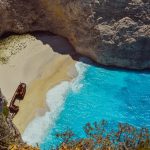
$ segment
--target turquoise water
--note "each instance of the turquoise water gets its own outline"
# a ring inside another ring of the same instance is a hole
[[[83,85],[80,89],[76,91],[70,89],[65,99],[65,103],[62,110],[57,119],[53,128],[50,128],[43,141],[41,145],[42,150],[48,150],[51,145],[55,145],[57,141],[55,137],[55,133],[63,131],[69,129],[74,130],[78,137],[84,136],[82,127],[88,122],[92,122],[99,121],[104,119],[113,123],[114,124],[120,122],[124,123],[128,123],[138,127],[146,126],[146,127],[150,128],[150,74],[146,73],[140,73],[112,70],[107,69],[103,68],[99,68],[94,66],[88,66],[81,81],[77,84]]]

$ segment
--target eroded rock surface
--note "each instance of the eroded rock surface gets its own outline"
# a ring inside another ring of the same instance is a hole
[[[0,88],[0,150],[8,150],[9,146],[13,144],[21,144],[25,145],[24,144],[22,140],[21,135],[13,123],[8,111],[7,102],[5,98],[2,94]]]
[[[65,37],[72,43],[76,50],[78,52],[91,58],[97,62],[104,65],[138,69],[150,68],[150,0],[82,0],[25,0],[0,0],[0,21],[1,19],[0,28],[0,33],[1,35],[6,32],[10,32],[23,33],[31,31],[49,31],[54,33]]]

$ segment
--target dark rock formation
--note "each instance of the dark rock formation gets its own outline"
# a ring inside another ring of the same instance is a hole
[[[3,150],[7,150],[10,145],[16,144],[20,144],[22,143],[23,145],[23,141],[22,141],[20,133],[18,131],[15,126],[12,122],[10,118],[8,118],[6,119],[5,115],[1,113],[0,114],[0,149]]]
[[[21,136],[19,132],[15,126],[12,122],[11,118],[7,112],[6,114],[7,109],[8,109],[6,104],[7,104],[5,97],[2,94],[0,90],[0,96],[1,100],[0,101],[4,101],[0,104],[4,103],[3,104],[3,105],[4,106],[0,105],[1,108],[0,109],[1,110],[0,113],[0,150],[7,150],[10,145],[15,144],[24,144],[22,140]]]
[[[66,37],[72,44],[75,47],[76,51],[91,58],[97,62],[104,65],[113,66],[124,67],[128,68],[139,69],[150,68],[150,0],[82,0],[16,0],[0,0],[0,14],[1,12],[0,21],[1,19],[0,28],[0,34],[7,32],[25,33],[31,31],[49,31],[62,36]]]

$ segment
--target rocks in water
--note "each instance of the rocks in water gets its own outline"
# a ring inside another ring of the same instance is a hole
[[[29,1],[19,0],[0,0],[0,13],[2,14],[0,17],[1,22],[0,27],[0,33],[1,35],[7,32],[23,33],[33,31],[49,31],[62,36],[66,37],[72,44],[79,53],[89,57],[101,64],[109,66],[115,66],[135,69],[139,69],[150,68],[150,0],[82,0],[35,0]]]

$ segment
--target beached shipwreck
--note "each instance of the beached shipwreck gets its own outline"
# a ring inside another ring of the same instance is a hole
[[[1,12],[0,21],[1,21],[0,28],[0,36],[8,32],[19,33],[23,33],[35,31],[48,31],[62,36],[67,38],[74,47],[77,52],[81,54],[89,57],[100,64],[110,66],[114,66],[135,69],[141,69],[150,68],[150,0],[82,0],[31,0],[33,1],[28,0],[0,0],[0,14]]]
[[[19,106],[16,106],[15,103],[16,100],[23,100],[26,93],[26,84],[24,83],[20,83],[15,92],[13,96],[9,105],[8,107],[8,103],[4,95],[2,93],[0,88],[0,150],[26,150],[24,149],[31,150],[39,150],[39,148],[35,147],[29,146],[24,142],[23,141],[20,133],[15,125],[12,120],[13,118],[19,110]]]
[[[97,63],[108,66],[114,66],[133,69],[141,69],[150,68],[150,0],[0,0],[0,37],[6,33],[15,33],[19,34],[36,31],[48,31],[67,38],[77,52],[92,59]],[[23,143],[20,133],[17,130],[12,122],[14,115],[19,111],[19,107],[15,105],[16,99],[21,100],[24,98],[26,86],[25,84],[21,84],[16,91],[9,106],[9,110],[12,116],[7,117],[7,113],[0,112],[0,127],[2,138],[0,140],[1,145],[0,149],[7,149],[10,144],[18,144]]]
[[[26,84],[24,83],[20,83],[13,96],[10,103],[9,107],[9,111],[11,115],[12,118],[17,114],[19,110],[19,106],[16,106],[15,103],[16,100],[20,100],[19,101],[24,99],[24,97],[26,93]]]
[[[13,125],[11,114],[9,113],[9,109],[7,105],[7,101],[3,94],[2,93],[0,89],[0,103],[2,104],[1,106],[2,108],[0,112],[0,150],[7,150],[10,145],[13,144],[24,144],[23,140],[22,140],[20,132],[18,130],[14,124]]]

